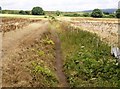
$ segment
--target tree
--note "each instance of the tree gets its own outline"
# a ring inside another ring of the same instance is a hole
[[[42,8],[40,7],[33,7],[32,11],[32,15],[44,15],[44,12]]]
[[[119,8],[116,12],[116,17],[119,18],[120,18],[120,10]]]
[[[116,17],[115,14],[110,14],[109,17],[111,18],[115,18]]]
[[[103,17],[103,12],[99,9],[94,9],[92,12],[91,16],[96,18],[100,18]]]
[[[19,14],[25,15],[26,13],[26,12],[22,10],[18,12],[20,13]]]

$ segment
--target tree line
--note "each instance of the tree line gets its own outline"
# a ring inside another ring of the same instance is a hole
[[[103,12],[103,11],[99,9],[95,9],[90,13],[85,13],[85,11],[82,15],[78,13],[63,14],[63,16],[78,17],[87,17],[102,18],[120,18],[120,9],[117,9],[116,12],[111,14],[107,12]],[[34,8],[30,11],[26,11],[22,10],[18,11],[12,10],[13,11],[6,10],[2,10],[2,9],[0,6],[0,11],[1,9],[3,14],[5,13],[8,14],[15,14],[30,15],[45,15],[45,11],[40,7],[36,6],[38,7],[32,7]],[[62,13],[63,12],[57,11],[54,13],[58,16],[60,16]]]
[[[77,12],[77,13],[70,14],[72,13],[68,14],[63,15],[65,16],[74,17],[87,17],[100,18],[120,18],[120,9],[117,9],[114,13],[104,12],[102,10],[98,9],[95,9],[91,12],[84,12],[81,14]]]

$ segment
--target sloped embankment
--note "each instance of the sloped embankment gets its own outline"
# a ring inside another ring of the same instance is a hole
[[[70,87],[119,87],[120,85],[120,68],[118,64],[114,58],[110,55],[110,47],[109,45],[101,41],[99,37],[95,34],[82,30],[78,28],[75,28],[69,24],[68,25],[64,22],[65,23],[61,22],[57,27],[63,30],[59,31],[59,33],[58,31],[61,42],[61,46],[63,54],[64,60],[64,67],[65,73],[67,77],[67,81],[69,82]]]
[[[90,18],[92,19],[88,18],[76,18],[78,19],[74,18],[71,20],[71,23],[72,25],[83,29],[90,32],[95,33],[100,36],[103,41],[109,43],[110,45],[113,44],[111,45],[116,44],[117,46],[118,42],[118,34],[119,30],[118,32],[119,25],[119,21],[116,19],[104,19]]]

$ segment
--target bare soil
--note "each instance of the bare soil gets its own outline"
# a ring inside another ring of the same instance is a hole
[[[55,53],[56,62],[55,67],[56,65],[56,73],[58,77],[59,83],[58,87],[69,87],[69,86],[67,82],[66,75],[65,77],[63,66],[64,62],[62,54],[61,43],[61,42],[57,34],[54,29],[51,31],[54,36],[55,46],[55,51],[56,55]]]
[[[37,56],[33,53],[26,50],[31,48],[34,46],[38,49],[44,49],[44,47],[40,48],[40,46],[35,46],[38,44],[31,44],[35,42],[35,41],[39,43],[40,41],[40,36],[44,33],[48,31],[49,23],[48,21],[40,21],[36,22],[37,21],[30,23],[28,24],[30,25],[24,26],[22,28],[14,30],[11,30],[5,33],[3,37],[3,46],[2,65],[3,68],[2,69],[3,73],[2,78],[2,86],[5,87],[34,87],[39,86],[41,87],[40,83],[36,82],[33,80],[33,76],[28,72],[30,71],[26,69],[27,66],[28,68],[31,62],[29,61],[33,61],[35,60],[38,62],[43,60],[44,61],[46,61],[46,62],[46,65],[50,67],[54,70],[54,67],[50,66],[54,64],[50,63],[52,62],[54,58],[51,60],[52,56],[51,58],[48,58],[48,56],[42,58]],[[52,35],[54,36],[55,46],[55,63],[56,75],[58,78],[59,83],[58,87],[64,87],[68,86],[65,75],[64,76],[63,69],[63,63],[61,50],[60,41],[56,33],[53,32]],[[46,54],[50,56],[49,53],[49,52],[51,48],[49,47],[47,47]],[[46,60],[48,61],[45,60],[48,59],[50,60]],[[39,45],[41,45],[40,43]],[[48,54],[47,52],[48,50]],[[39,41],[36,41],[37,40]]]
[[[24,58],[24,61],[20,59],[16,59],[18,58],[17,55],[20,54],[24,55],[23,53],[26,47],[27,47],[31,44],[38,38],[40,38],[40,35],[44,33],[46,30],[46,28],[48,24],[48,22],[42,21],[41,22],[33,23],[32,23],[25,27],[22,28],[24,29],[16,29],[15,31],[11,31],[6,33],[5,34],[3,37],[3,55],[2,55],[3,73],[2,77],[3,87],[9,87],[7,86],[12,87],[22,86],[26,87],[24,86],[30,87],[27,85],[31,85],[27,83],[23,80],[26,80],[30,82],[30,79],[32,82],[32,79],[28,72],[23,70],[25,69],[22,66],[22,65],[27,63],[27,60],[26,62]],[[15,80],[18,80],[16,79],[21,80],[19,83]],[[15,60],[12,60],[13,59]],[[22,63],[24,64],[21,64]]]

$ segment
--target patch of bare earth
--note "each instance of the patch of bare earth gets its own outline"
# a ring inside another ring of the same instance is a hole
[[[54,37],[55,47],[55,51],[56,65],[55,63],[57,78],[58,76],[59,83],[58,87],[69,87],[68,83],[67,82],[66,75],[65,77],[63,65],[64,63],[62,62],[64,62],[62,54],[61,44],[59,36],[57,34],[54,29],[51,31],[51,32]]]
[[[68,87],[67,81],[63,71],[63,62],[61,48],[61,44],[59,39],[57,35],[54,31],[50,30],[49,26],[50,24],[48,22],[44,21],[40,21],[38,22],[33,22],[26,26],[21,28],[22,29],[11,30],[5,33],[3,37],[3,55],[2,57],[3,63],[2,72],[3,70],[2,83],[3,87]]]

